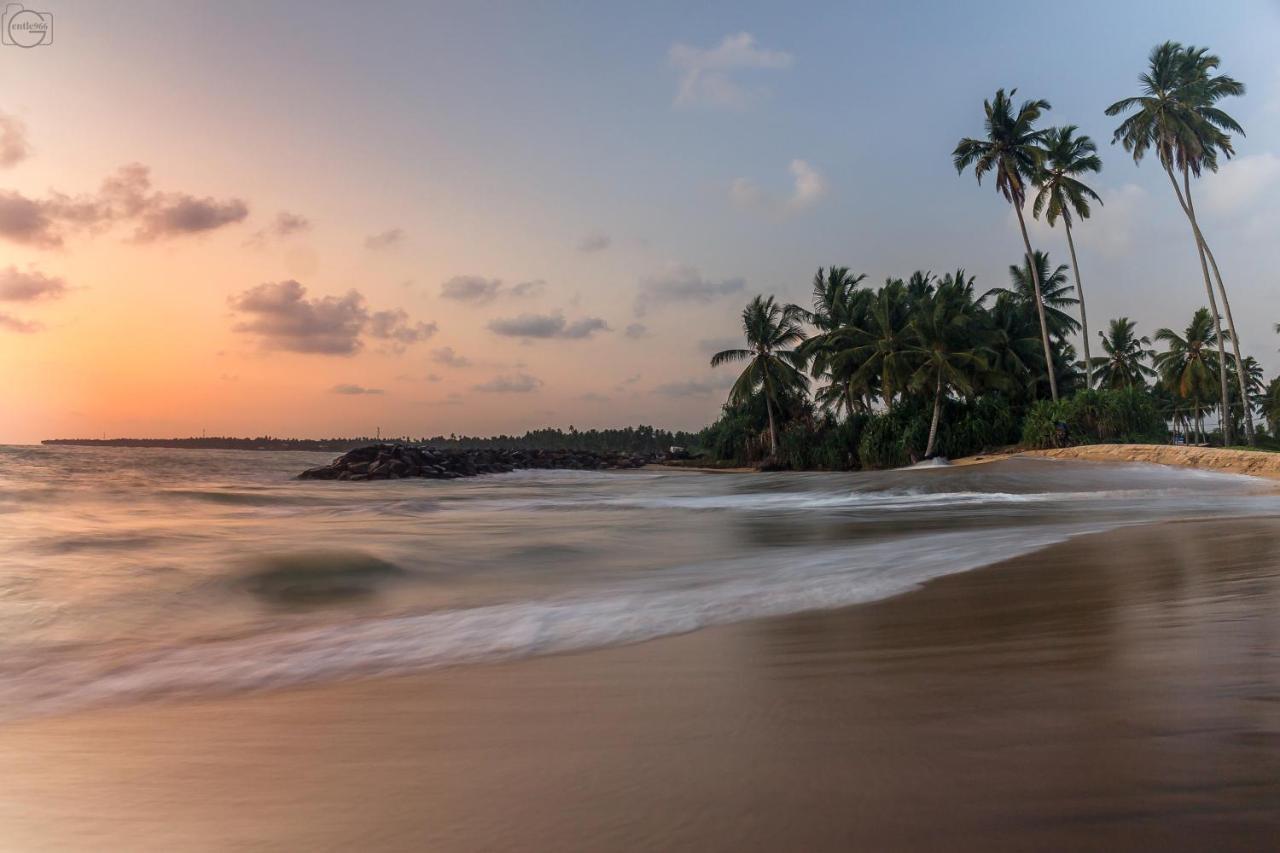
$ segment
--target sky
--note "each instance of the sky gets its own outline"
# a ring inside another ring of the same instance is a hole
[[[1150,47],[1168,38],[1210,47],[1249,91],[1225,106],[1246,128],[1235,159],[1194,187],[1204,230],[1224,273],[1245,352],[1280,373],[1280,205],[1280,3],[985,3],[505,3],[41,2],[53,25],[50,45],[0,45],[0,443],[32,443],[48,437],[247,435],[287,436],[489,434],[549,425],[702,427],[717,415],[733,368],[710,369],[709,354],[739,340],[741,307],[757,292],[806,303],[817,267],[844,264],[874,280],[965,267],[983,290],[1003,284],[1022,251],[1014,214],[990,186],[956,174],[949,155],[959,137],[981,133],[982,102],[1000,86],[1052,102],[1046,123],[1075,124],[1098,142],[1105,168],[1093,183],[1105,203],[1074,231],[1092,329],[1126,315],[1148,336],[1163,325],[1181,329],[1206,299],[1190,231],[1161,170],[1112,146],[1107,104],[1134,93]],[[1062,230],[1033,223],[1030,237],[1058,263],[1068,261]]]

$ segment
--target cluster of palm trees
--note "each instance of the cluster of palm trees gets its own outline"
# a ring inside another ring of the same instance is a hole
[[[1010,266],[1010,286],[976,294],[974,279],[961,269],[941,276],[918,271],[906,279],[890,278],[878,290],[863,286],[866,277],[837,266],[819,270],[813,280],[811,308],[779,304],[773,296],[754,298],[743,311],[742,321],[747,347],[721,351],[711,358],[712,367],[728,362],[746,362],[730,393],[730,404],[743,405],[758,393],[765,399],[771,451],[777,452],[779,416],[788,401],[804,394],[815,380],[814,399],[820,405],[852,416],[882,407],[890,413],[903,399],[924,397],[932,401],[933,413],[925,456],[933,455],[944,397],[952,394],[968,397],[995,390],[1018,402],[1031,402],[1045,392],[1040,386],[1047,372],[1057,383],[1073,387],[1079,383],[1074,351],[1066,337],[1081,326],[1065,309],[1077,304],[1063,265],[1051,270],[1048,256],[1037,252],[1032,265]],[[1046,315],[1053,370],[1045,371],[1039,331],[1038,313]],[[1043,300],[1036,300],[1036,280],[1044,281]]]
[[[1105,114],[1125,117],[1112,137],[1139,162],[1152,152],[1168,176],[1192,232],[1210,307],[1198,311],[1183,336],[1162,328],[1154,335],[1168,350],[1157,355],[1128,318],[1115,319],[1100,336],[1104,355],[1092,358],[1080,272],[1072,229],[1102,200],[1083,180],[1102,169],[1095,143],[1075,126],[1038,127],[1050,103],[1028,99],[1015,107],[1016,88],[984,102],[984,133],[960,140],[951,155],[958,173],[971,169],[980,184],[986,176],[1015,211],[1024,250],[1023,264],[1011,267],[1011,286],[975,295],[973,279],[961,270],[939,278],[919,271],[906,280],[892,279],[873,292],[843,266],[820,270],[814,281],[811,310],[757,296],[742,313],[747,348],[718,352],[710,363],[748,362],[729,395],[735,405],[761,392],[767,405],[771,449],[777,452],[777,421],[783,398],[806,391],[810,377],[817,381],[816,402],[852,414],[880,404],[890,411],[903,395],[931,395],[934,414],[926,456],[932,454],[943,397],[997,390],[1016,399],[1040,397],[1043,385],[1053,401],[1078,386],[1135,387],[1153,378],[1169,397],[1171,420],[1202,426],[1206,407],[1220,405],[1224,442],[1232,444],[1233,412],[1243,412],[1246,438],[1253,442],[1252,403],[1266,394],[1256,362],[1243,358],[1221,273],[1196,216],[1192,181],[1234,154],[1230,134],[1244,131],[1219,105],[1224,98],[1244,93],[1244,85],[1217,70],[1221,60],[1204,49],[1166,41],[1152,50],[1139,95],[1112,103]],[[1071,264],[1051,268],[1047,254],[1033,249],[1023,213],[1030,198],[1032,216],[1064,227]],[[1078,362],[1068,336],[1081,332],[1084,358]],[[1221,328],[1220,298],[1229,330]]]
[[[1139,162],[1150,152],[1154,152],[1191,227],[1207,295],[1219,357],[1217,361],[1220,400],[1230,400],[1225,342],[1232,344],[1247,439],[1253,440],[1253,427],[1239,341],[1221,273],[1197,219],[1192,192],[1192,178],[1217,169],[1219,156],[1230,158],[1234,153],[1230,133],[1244,133],[1239,124],[1218,105],[1225,98],[1243,94],[1245,85],[1217,71],[1221,59],[1202,48],[1167,41],[1151,51],[1148,70],[1140,76],[1141,94],[1119,100],[1105,110],[1108,116],[1127,115],[1112,136]],[[983,137],[961,139],[952,155],[957,172],[972,167],[978,181],[992,173],[997,191],[1015,208],[1026,255],[1033,255],[1023,213],[1029,191],[1036,190],[1032,215],[1043,215],[1051,226],[1062,220],[1066,234],[1079,297],[1086,366],[1091,364],[1087,322],[1072,229],[1072,217],[1089,218],[1091,201],[1101,200],[1080,178],[1101,170],[1095,144],[1086,136],[1076,134],[1077,127],[1037,128],[1036,124],[1051,107],[1046,100],[1029,100],[1014,109],[1013,94],[999,89],[993,99],[984,102],[985,130]],[[1046,318],[1040,314],[1042,340],[1047,359],[1050,345]],[[1223,334],[1217,303],[1220,297],[1230,332]],[[1225,439],[1231,443],[1231,418],[1224,418]],[[1053,375],[1049,376],[1052,398],[1059,397]],[[1086,387],[1092,387],[1090,370],[1086,369]],[[1210,277],[1210,266],[1217,285],[1216,295]]]

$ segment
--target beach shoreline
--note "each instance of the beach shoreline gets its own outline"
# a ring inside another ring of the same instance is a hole
[[[858,849],[1079,849],[1086,848],[1255,849],[1280,829],[1280,656],[1271,615],[1280,596],[1280,519],[1134,526],[1071,541],[997,565],[940,578],[904,595],[864,605],[740,623],[621,647],[496,664],[212,699],[148,703],[10,724],[0,730],[0,757],[14,781],[0,797],[0,823],[11,850],[386,849]]]
[[[1052,449],[1025,449],[1014,447],[948,460],[948,467],[963,467],[986,464],[1019,457],[1033,457],[1106,463],[1146,463],[1238,474],[1280,480],[1280,453],[1259,450],[1138,444],[1095,444]],[[759,469],[751,467],[722,468],[691,466],[673,466],[656,463],[648,465],[646,469],[722,473],[759,473]]]

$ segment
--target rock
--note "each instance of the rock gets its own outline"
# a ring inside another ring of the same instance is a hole
[[[642,455],[603,453],[575,450],[444,449],[396,444],[374,444],[353,449],[334,460],[330,465],[311,468],[298,475],[300,479],[356,481],[410,478],[450,479],[508,472],[521,469],[618,470],[638,468],[652,460]]]

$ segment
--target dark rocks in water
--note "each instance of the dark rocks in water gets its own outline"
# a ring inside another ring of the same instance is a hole
[[[359,447],[344,454],[328,465],[305,470],[298,479],[357,481],[412,478],[449,479],[530,469],[608,470],[640,468],[652,459],[637,455],[570,450],[442,449],[421,446],[383,443]]]

